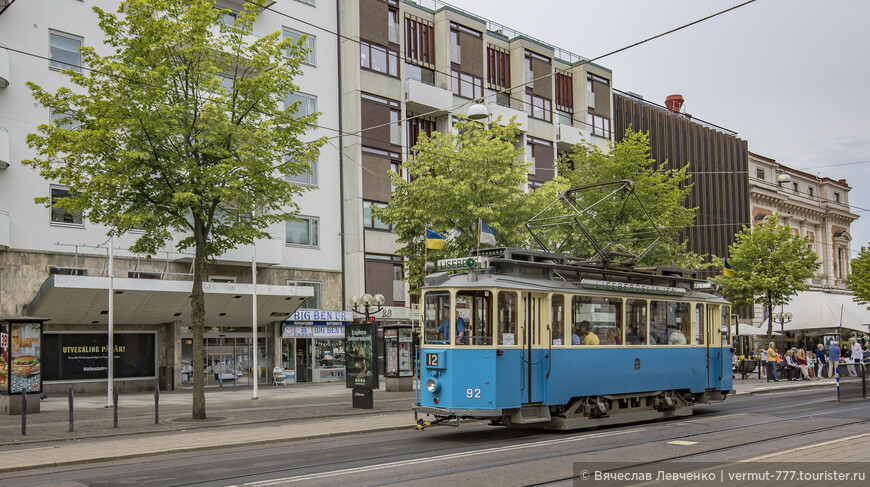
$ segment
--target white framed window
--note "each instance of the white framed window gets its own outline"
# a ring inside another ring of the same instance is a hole
[[[301,37],[305,37],[305,41],[304,44],[309,50],[306,57],[305,63],[316,67],[316,37],[312,35],[284,27],[283,30],[283,37],[292,39],[294,43],[298,43]]]
[[[305,300],[300,306],[301,309],[322,309],[321,299],[322,293],[321,289],[322,285],[321,282],[311,281],[303,281],[287,280],[285,285],[292,286],[301,286],[312,287],[314,290],[314,296]]]
[[[316,186],[318,183],[318,174],[316,161],[313,161],[308,164],[308,169],[298,174],[288,174],[285,176],[285,180],[291,182],[301,185],[308,186]],[[290,160],[289,156],[285,156],[285,162]]]
[[[312,6],[316,6],[316,0],[296,0],[297,2]]]
[[[296,215],[296,220],[286,222],[286,244],[304,246],[315,247],[319,245],[319,218],[315,217],[301,216]]]
[[[297,118],[309,115],[317,112],[317,98],[316,96],[303,93],[290,93],[285,99],[285,109],[297,101],[301,102],[296,111],[295,114]]]
[[[67,210],[60,205],[60,199],[71,196],[68,188],[60,186],[51,186],[50,190],[51,200],[50,223],[55,224],[84,227],[83,217],[81,212]]]
[[[369,228],[385,230],[391,230],[391,226],[373,215],[372,208],[385,208],[387,204],[364,200],[363,203],[363,223],[365,228]]]
[[[59,128],[67,130],[76,130],[82,125],[76,121],[71,119],[69,113],[61,112],[57,112],[51,111],[50,118],[51,124]]]
[[[81,54],[79,50],[83,43],[83,37],[52,30],[49,30],[50,62],[50,68],[55,69],[69,69],[81,73]]]

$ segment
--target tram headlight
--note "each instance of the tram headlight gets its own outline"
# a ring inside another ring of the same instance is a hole
[[[441,388],[441,385],[440,381],[434,378],[429,378],[426,383],[426,387],[429,392],[433,394],[439,392]]]

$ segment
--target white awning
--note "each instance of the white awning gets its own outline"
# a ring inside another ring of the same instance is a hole
[[[803,291],[792,298],[791,302],[783,307],[782,311],[792,313],[792,321],[784,324],[784,331],[827,329],[838,329],[842,324],[842,328],[868,333],[868,325],[870,325],[870,310],[865,306],[854,302],[851,295],[826,293],[818,291]],[[772,327],[778,331],[782,325],[774,318]],[[766,319],[761,329],[766,329],[767,323]],[[775,308],[773,312],[779,312],[780,308]]]
[[[731,335],[733,336],[737,335],[742,336],[766,336],[767,333],[766,328],[758,328],[749,324],[741,323],[739,325],[739,331],[737,325],[731,325]],[[772,335],[780,335],[779,332],[774,331]]]

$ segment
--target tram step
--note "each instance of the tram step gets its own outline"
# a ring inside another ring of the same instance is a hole
[[[512,412],[510,420],[512,424],[531,424],[536,423],[549,422],[551,419],[549,408],[547,405],[526,405]]]

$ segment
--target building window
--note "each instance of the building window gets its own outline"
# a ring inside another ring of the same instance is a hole
[[[552,104],[551,100],[535,95],[531,92],[527,92],[525,98],[526,113],[533,118],[549,122],[552,122]]]
[[[793,185],[793,189],[796,193],[799,192],[799,186],[797,182],[794,182]]]
[[[814,188],[812,187],[808,187],[808,194],[811,198],[812,197],[814,196]]]
[[[209,276],[208,279],[209,282],[220,283],[233,283],[237,282],[235,277],[227,276]]]
[[[456,29],[451,29],[450,34],[450,59],[451,63],[457,64],[461,64],[461,50],[459,37],[459,31]]]
[[[834,201],[838,203],[840,202],[840,194],[836,192],[833,193],[834,197]]]
[[[295,0],[298,2],[312,6],[315,6],[316,4],[316,0]]]
[[[399,13],[397,8],[389,8],[388,15],[388,42],[399,44]]]
[[[322,294],[321,289],[321,282],[303,281],[287,280],[285,285],[291,286],[310,287],[314,289],[314,296],[306,299],[300,306],[301,309],[322,309],[321,298]]]
[[[315,217],[296,216],[296,220],[286,222],[286,243],[289,244],[305,246],[319,246],[319,241],[318,235],[319,233],[319,219]]]
[[[556,73],[555,78],[555,100],[557,109],[572,113],[573,111],[573,79],[571,75],[566,73]]]
[[[63,112],[56,112],[52,111],[50,117],[51,124],[61,129],[70,130],[77,130],[81,125],[81,123],[77,121],[71,119],[71,114]]]
[[[765,169],[763,168],[756,168],[756,177],[759,179],[765,179]]]
[[[51,187],[51,214],[50,219],[51,223],[67,224],[72,225],[84,226],[82,213],[78,211],[70,211],[63,208],[60,203],[60,199],[68,197],[71,195],[67,188],[59,187]]]
[[[363,92],[361,95],[361,99],[367,101],[382,104],[388,106],[390,111],[389,115],[390,143],[394,145],[400,146],[402,142],[401,114],[399,102],[389,99]]]
[[[386,206],[386,204],[369,201],[363,201],[363,223],[365,228],[368,228],[384,230],[391,230],[391,226],[382,221],[374,216],[373,215],[372,208],[382,208]]]
[[[468,74],[459,72],[455,69],[451,71],[452,75],[452,82],[453,94],[461,97],[473,99],[480,98],[483,94],[483,82],[481,78]]]
[[[490,44],[487,49],[487,76],[488,88],[501,91],[510,89],[510,56],[508,50]]]
[[[432,24],[410,16],[406,18],[406,33],[405,38],[406,56],[409,61],[419,63],[430,67],[434,67],[435,59],[435,43],[434,28]]]
[[[424,133],[430,137],[435,130],[435,120],[423,117],[408,115],[408,120],[406,121],[407,131],[407,145],[409,152],[416,146],[420,138],[420,134]]]
[[[429,85],[434,85],[435,81],[434,70],[418,66],[410,63],[405,63],[405,79],[413,79]]]
[[[285,99],[285,109],[290,107],[293,103],[300,102],[296,109],[295,115],[297,118],[306,116],[317,112],[317,97],[313,95],[309,95],[304,93],[291,93]]]
[[[360,41],[360,57],[361,67],[392,76],[398,77],[399,73],[399,55],[398,51],[388,48],[372,44],[364,41]]]
[[[50,30],[50,67],[56,69],[69,69],[81,73],[81,54],[79,50],[83,43],[82,37]]]
[[[304,37],[306,39],[303,44],[308,50],[305,61],[304,62],[309,65],[316,66],[316,40],[315,36],[284,27],[283,30],[283,34],[284,38],[291,38],[294,43],[298,43],[300,39]],[[285,55],[289,56],[289,50]]]
[[[316,161],[312,161],[308,165],[307,169],[298,174],[289,174],[285,175],[285,181],[292,182],[300,185],[309,186],[316,186],[318,182],[318,173]],[[285,156],[285,161],[290,161],[289,156]]]
[[[610,121],[609,118],[598,115],[590,110],[587,114],[587,122],[588,128],[591,132],[592,135],[610,139],[611,135]]]

